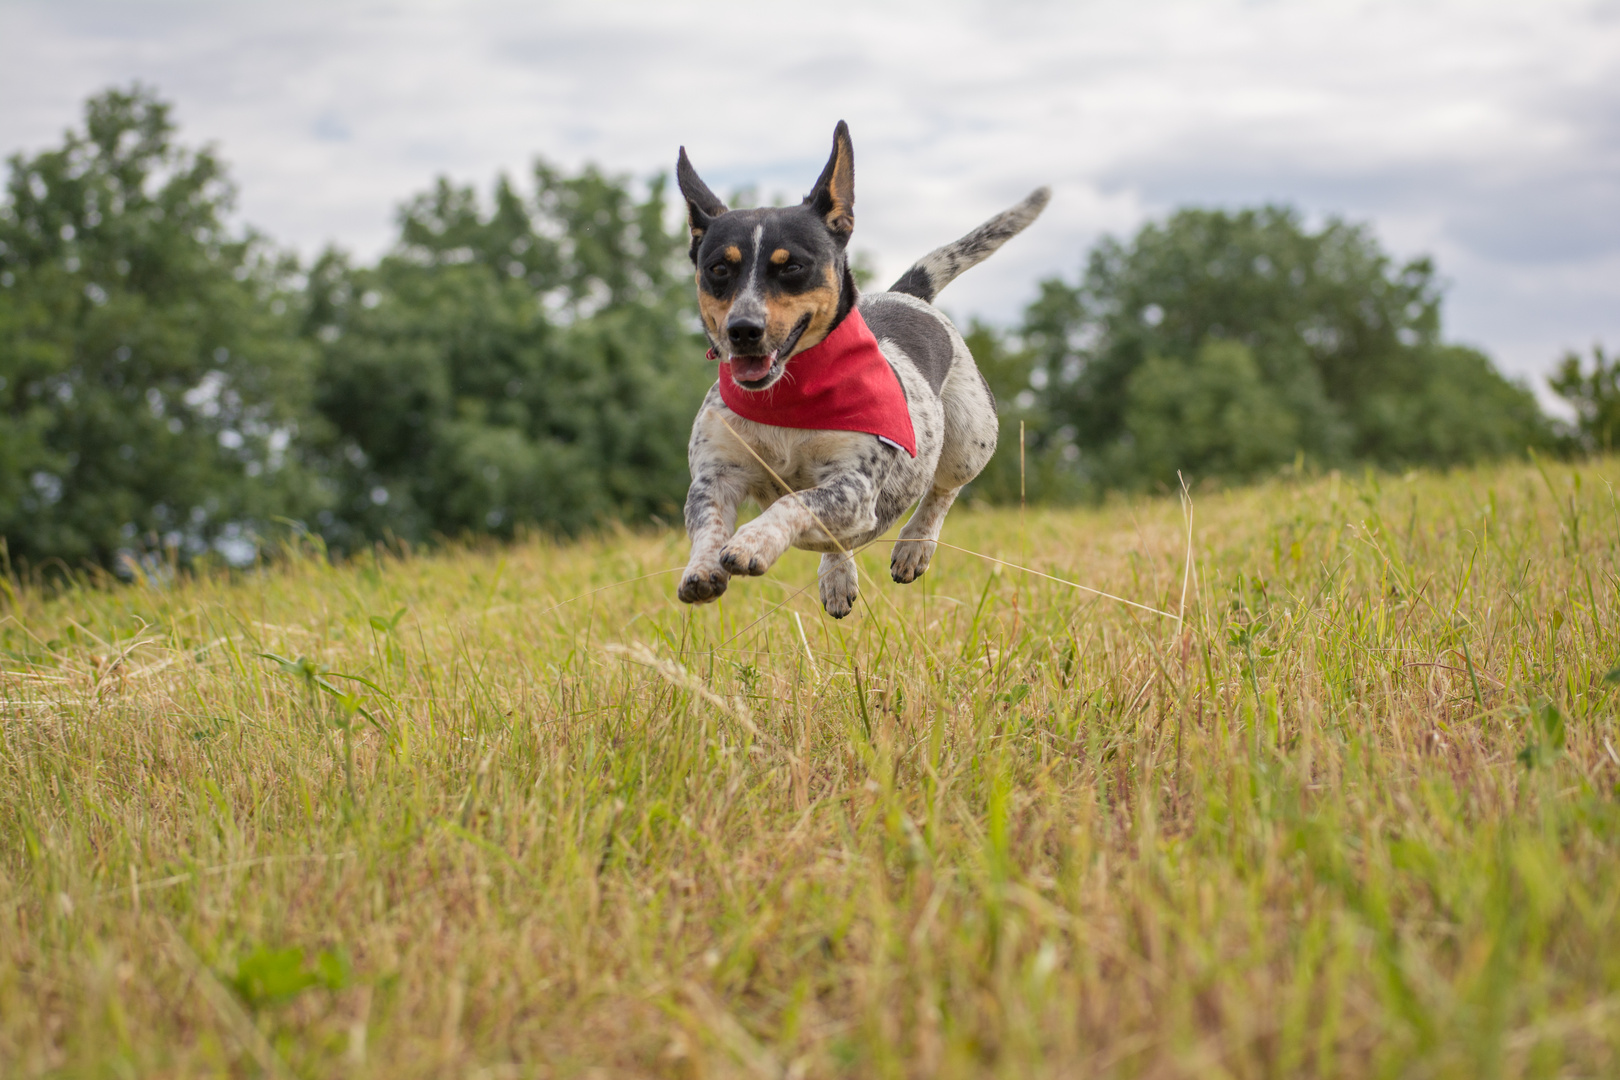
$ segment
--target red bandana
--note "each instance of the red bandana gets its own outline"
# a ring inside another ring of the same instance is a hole
[[[760,424],[811,430],[837,430],[865,432],[903,449],[915,459],[916,443],[906,398],[898,378],[858,310],[852,309],[843,321],[820,343],[791,357],[782,378],[767,390],[751,391],[735,383],[728,361],[719,364],[719,387],[723,401],[735,414]],[[718,356],[711,348],[709,358]]]

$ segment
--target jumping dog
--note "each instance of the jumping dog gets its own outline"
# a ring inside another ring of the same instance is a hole
[[[988,256],[1037,218],[1051,195],[1045,186],[963,237],[924,256],[886,291],[858,295],[846,252],[854,225],[854,156],[847,125],[836,126],[831,156],[809,195],[794,207],[729,210],[700,179],[682,146],[677,161],[677,182],[687,204],[700,315],[721,375],[697,414],[689,445],[691,484],[684,511],[692,553],[677,590],[682,602],[703,604],[724,594],[731,575],[762,575],[790,546],[821,553],[819,598],[834,619],[849,615],[859,592],[852,552],[881,535],[916,503],[892,550],[891,577],[907,584],[926,572],[947,511],[959,493],[988,463],[997,445],[996,401],[957,329],[931,302],[950,281]],[[765,511],[738,530],[736,512],[745,499],[755,500]]]

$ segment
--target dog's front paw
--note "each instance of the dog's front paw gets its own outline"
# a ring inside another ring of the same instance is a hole
[[[694,604],[707,603],[717,598],[726,591],[730,575],[723,569],[718,568],[706,569],[689,569],[684,574],[678,587],[677,596],[683,603]]]
[[[858,596],[858,579],[852,559],[844,555],[829,555],[824,557],[820,573],[820,598],[825,611],[834,619],[841,619],[849,615]]]
[[[727,548],[722,550],[720,557],[722,564],[728,572],[741,576],[760,576],[767,572],[770,564],[759,554],[738,551]]]
[[[891,558],[891,576],[895,582],[903,584],[911,583],[924,574],[929,567],[935,544],[927,540],[901,540],[895,543]]]
[[[757,576],[765,574],[775,560],[775,555],[765,549],[766,545],[752,534],[740,531],[721,548],[719,555],[720,564],[728,573],[744,576]]]

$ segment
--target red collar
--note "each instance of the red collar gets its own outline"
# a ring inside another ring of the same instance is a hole
[[[735,383],[727,360],[719,363],[719,387],[723,401],[735,414],[761,424],[811,430],[839,430],[865,432],[903,449],[915,459],[916,443],[905,393],[896,374],[858,310],[853,309],[823,341],[791,357],[780,380],[763,391],[750,391]],[[718,357],[711,348],[710,359]]]

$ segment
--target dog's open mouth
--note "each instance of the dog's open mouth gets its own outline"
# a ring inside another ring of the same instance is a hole
[[[769,354],[748,356],[742,355],[735,355],[730,358],[731,371],[734,381],[741,385],[760,382],[766,379],[772,370],[777,354],[774,352]]]
[[[751,355],[733,355],[729,359],[733,380],[736,384],[747,390],[760,390],[771,379],[776,369],[778,357],[792,357],[794,348],[810,324],[810,315],[806,314],[800,317],[778,348],[767,354]]]

